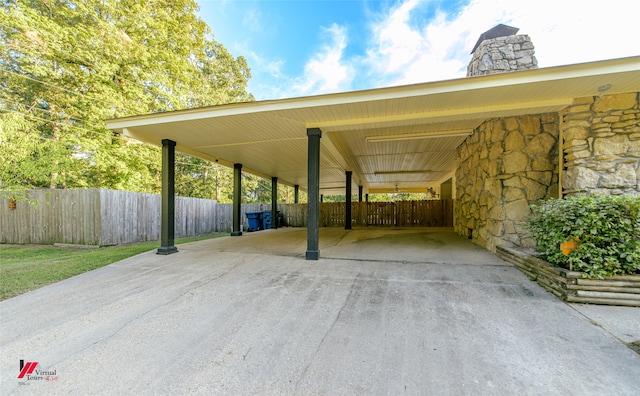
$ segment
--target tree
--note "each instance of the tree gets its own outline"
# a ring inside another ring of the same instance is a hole
[[[233,196],[233,170],[229,168],[188,156],[180,156],[176,158],[176,180],[175,187],[177,195],[184,196],[214,199],[221,203],[228,203],[232,202]]]
[[[159,148],[133,142],[106,129],[103,121],[108,118],[254,100],[245,90],[250,74],[245,58],[235,58],[219,43],[214,40],[207,25],[196,16],[197,4],[192,0],[145,1],[141,0],[31,0],[5,0],[0,10],[0,133],[1,150],[0,188],[6,191],[40,187],[99,187],[158,193],[160,186],[160,157]],[[179,155],[178,160],[206,172],[185,171],[179,174],[187,192],[196,196],[212,197],[206,182],[213,167],[203,161]],[[205,184],[195,189],[196,180]]]

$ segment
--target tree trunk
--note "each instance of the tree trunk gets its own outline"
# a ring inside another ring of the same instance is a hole
[[[57,188],[57,184],[58,172],[57,173],[54,169],[51,173],[50,184],[50,189],[55,189]],[[54,160],[54,167],[56,167],[58,163],[58,161]]]
[[[53,162],[52,173],[51,171],[50,188],[55,189],[57,188],[58,176],[59,174],[57,169],[58,167],[59,161],[54,159]],[[54,122],[52,129],[52,137],[51,139],[55,142],[59,142],[59,125]]]
[[[221,187],[219,181],[219,170],[216,166],[216,176],[215,180],[216,188],[216,192],[215,197],[216,201],[220,202]]]

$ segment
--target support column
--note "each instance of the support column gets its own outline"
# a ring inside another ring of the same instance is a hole
[[[242,222],[241,215],[242,185],[242,164],[238,163],[234,163],[234,179],[233,183],[234,187],[233,192],[233,219],[231,236],[242,236],[241,226]]]
[[[323,201],[323,196],[321,193],[320,198],[320,203],[324,202]]]
[[[294,203],[299,203],[299,185],[295,185],[294,188]]]
[[[168,139],[162,139],[162,177],[161,200],[161,245],[157,250],[157,254],[166,255],[174,253],[178,251],[174,244],[175,222],[175,150],[176,142]]]
[[[363,186],[358,186],[358,202],[362,202],[363,194]]]
[[[272,229],[277,229],[278,227],[277,205],[278,189],[278,182],[277,184],[278,178],[276,177],[272,177]]]
[[[320,140],[322,133],[319,128],[307,128],[308,144],[308,215],[306,260],[319,260],[319,225],[320,209],[319,202],[322,196],[319,194],[320,174]]]
[[[365,194],[365,200],[368,204],[369,200],[369,194],[367,194],[369,193]]]
[[[345,217],[345,230],[349,230],[352,229],[352,186],[351,188],[352,180],[352,171],[346,171],[346,189],[345,196],[346,194]]]

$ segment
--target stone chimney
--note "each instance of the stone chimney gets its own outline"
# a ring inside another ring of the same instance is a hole
[[[494,74],[531,69],[537,69],[537,61],[534,55],[534,46],[530,39],[527,35],[516,35],[519,29],[505,25],[499,24],[481,35],[474,47],[472,51],[472,58],[467,70],[467,77],[473,76]]]

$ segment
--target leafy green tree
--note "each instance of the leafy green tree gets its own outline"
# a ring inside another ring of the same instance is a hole
[[[177,195],[203,198],[214,199],[221,203],[231,203],[233,198],[233,170],[229,168],[205,161],[192,157],[179,155],[176,159],[176,182],[175,186]]]
[[[59,158],[66,158],[65,147],[55,143],[50,139],[42,138],[40,131],[43,123],[33,122],[17,112],[0,114],[0,169],[2,169],[2,180],[5,190],[5,195],[16,198],[21,197],[21,185],[45,185],[49,180],[50,175],[54,172],[54,162]]]
[[[106,129],[103,121],[107,118],[253,100],[246,88],[250,73],[245,58],[234,58],[222,45],[214,40],[207,25],[196,16],[197,4],[192,0],[167,0],[157,1],[135,0],[5,0],[0,7],[0,134],[1,150],[0,188],[6,192],[37,187],[63,188],[68,187],[99,187],[158,193],[160,186],[160,157],[159,148],[133,142]],[[183,191],[192,196],[212,197],[211,173],[216,166],[184,156],[178,156],[179,161],[189,163],[195,171],[185,169],[180,175]]]

